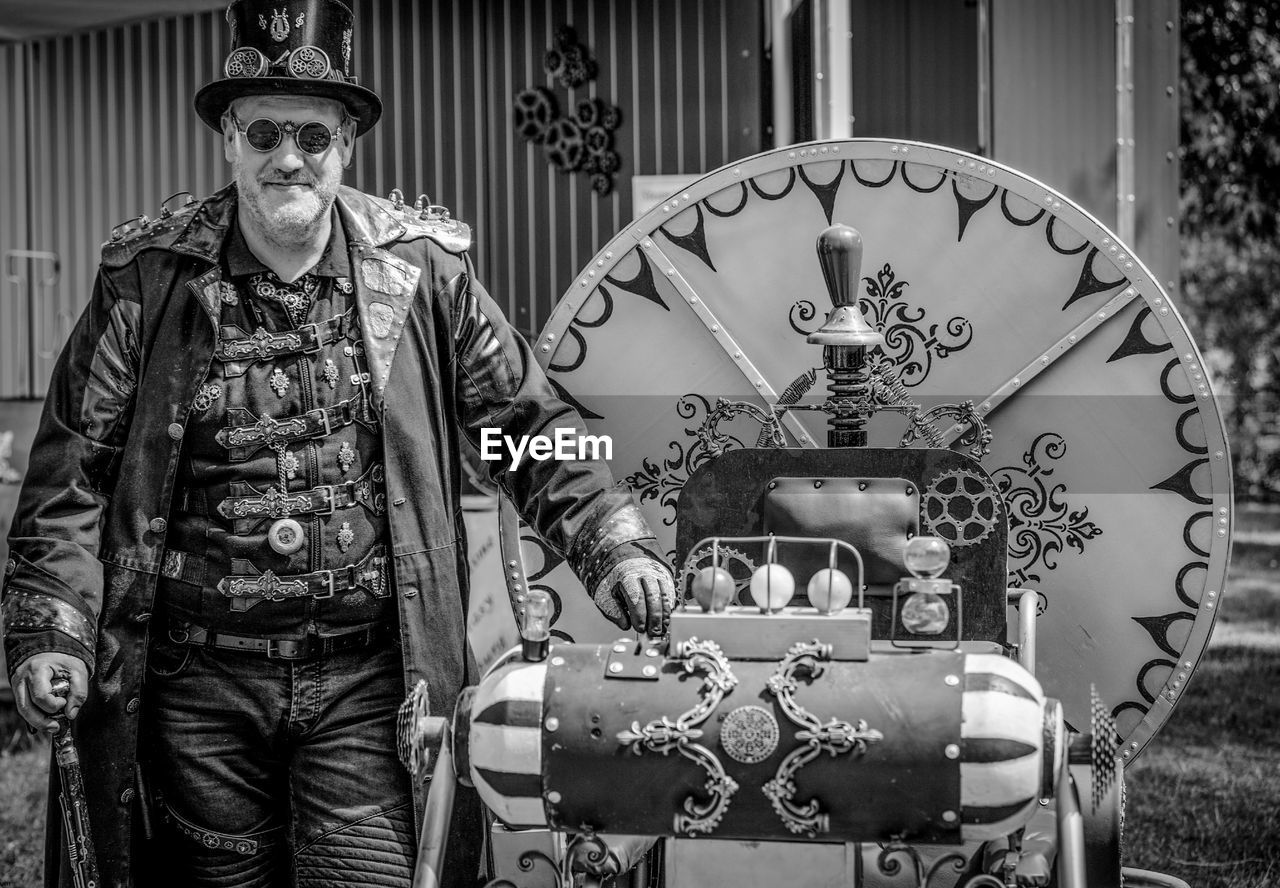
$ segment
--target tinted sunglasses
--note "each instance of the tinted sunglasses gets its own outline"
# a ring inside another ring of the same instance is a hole
[[[286,121],[281,124],[267,118],[258,118],[243,127],[233,113],[231,117],[234,128],[244,135],[249,145],[257,151],[265,153],[276,150],[285,134],[292,136],[299,149],[311,155],[320,155],[329,148],[337,134],[326,125],[318,121],[312,121],[297,125],[291,121]]]

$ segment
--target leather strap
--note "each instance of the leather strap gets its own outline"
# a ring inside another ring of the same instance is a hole
[[[235,325],[226,325],[221,328],[221,338],[215,350],[215,357],[224,363],[265,361],[284,356],[314,353],[331,343],[345,338],[351,323],[351,316],[349,312],[331,318],[325,322],[305,324],[295,330],[271,332],[259,326],[252,334],[245,334],[243,329]]]
[[[324,485],[304,491],[283,493],[274,487],[262,495],[224,498],[217,506],[217,512],[227,519],[261,518],[281,518],[302,515],[320,514],[328,515],[339,509],[361,505],[375,514],[382,514],[385,510],[384,472],[382,465],[375,463],[358,479],[332,485]]]
[[[388,636],[391,630],[383,624],[373,624],[326,635],[314,634],[290,638],[260,637],[213,631],[201,626],[174,621],[169,625],[169,639],[175,643],[209,647],[240,652],[264,655],[269,659],[298,659],[360,649]]]
[[[220,429],[215,438],[218,443],[228,449],[230,461],[242,461],[250,456],[262,446],[328,436],[334,431],[352,423],[356,419],[362,396],[357,396],[340,402],[327,409],[315,409],[298,415],[279,418],[263,415],[254,423]]]
[[[324,599],[359,588],[365,589],[376,598],[384,598],[390,595],[384,546],[377,545],[360,562],[335,569],[324,569],[303,574],[279,575],[269,570],[259,574],[232,574],[221,579],[216,587],[221,594],[230,598],[257,599],[277,601],[293,598],[310,597]]]

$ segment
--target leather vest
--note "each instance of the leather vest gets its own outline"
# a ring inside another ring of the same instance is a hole
[[[160,583],[162,606],[170,617],[221,632],[281,636],[330,631],[394,618],[385,546],[387,522],[381,433],[370,399],[370,383],[349,279],[310,273],[287,285],[266,269],[222,280],[221,330],[210,373],[199,391],[188,420]]]

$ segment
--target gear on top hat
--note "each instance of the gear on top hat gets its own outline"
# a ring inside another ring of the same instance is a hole
[[[221,117],[235,99],[246,96],[273,94],[302,95],[333,99],[342,102],[356,123],[356,135],[362,135],[378,121],[382,111],[381,99],[371,90],[358,84],[352,72],[353,12],[340,0],[238,0],[227,8],[226,17],[231,33],[231,49],[223,64],[223,78],[208,83],[197,92],[193,103],[199,116],[210,127],[221,132]]]

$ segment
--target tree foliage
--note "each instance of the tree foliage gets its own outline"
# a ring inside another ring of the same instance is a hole
[[[1280,298],[1280,0],[1250,3],[1239,0],[1183,0],[1181,68],[1182,272],[1184,295],[1219,378],[1239,493],[1252,498],[1280,499],[1280,339],[1276,308]]]
[[[1184,223],[1194,229],[1213,229],[1232,239],[1255,237],[1274,238],[1280,230],[1280,98],[1280,2],[1269,0],[1255,3],[1238,0],[1184,0],[1182,17],[1181,132]]]

